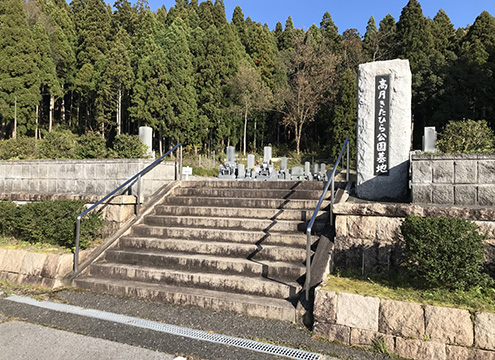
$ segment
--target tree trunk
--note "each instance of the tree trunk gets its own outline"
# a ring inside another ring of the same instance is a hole
[[[296,123],[295,129],[295,133],[296,147],[296,151],[299,156],[300,153],[300,147],[301,133],[298,125]]]
[[[256,152],[257,148],[256,129],[257,131],[257,121],[255,117],[254,128],[254,136],[253,147],[253,151]]]
[[[122,92],[120,88],[119,87],[118,95],[118,99],[117,118],[117,135],[119,135],[121,134],[122,114]],[[160,145],[160,156],[162,152],[161,144]]]
[[[244,116],[244,129],[243,146],[243,155],[246,155],[246,149],[247,131],[247,127],[248,111],[247,102],[246,105]]]
[[[39,126],[38,127],[39,121],[39,107],[37,104],[35,109],[36,115],[36,120],[35,118],[36,123],[35,132],[35,140],[38,140],[38,136]]]
[[[14,116],[14,122],[12,132],[12,138],[16,139],[17,129],[17,97],[15,97],[15,101]]]
[[[64,124],[65,124],[66,117],[65,116],[65,94],[63,90],[64,90],[64,86],[62,84],[62,90],[63,94],[61,98],[61,123]]]
[[[52,132],[53,122],[54,106],[55,100],[53,95],[50,95],[50,99],[49,116],[49,127],[48,131],[51,132]]]

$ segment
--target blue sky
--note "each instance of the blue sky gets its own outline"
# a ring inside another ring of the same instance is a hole
[[[325,11],[329,12],[340,33],[349,28],[357,28],[363,36],[369,18],[372,14],[378,24],[389,13],[398,21],[402,9],[409,1],[407,0],[276,0],[224,0],[227,18],[230,22],[234,8],[238,5],[242,7],[245,17],[250,17],[254,21],[268,24],[272,30],[279,20],[284,26],[287,18],[291,14],[295,27],[307,29],[314,23],[319,24]],[[477,16],[484,10],[495,16],[495,0],[420,0],[424,15],[433,18],[440,8],[445,10],[455,27],[463,27],[474,22]],[[153,11],[165,4],[167,10],[175,4],[175,0],[149,0],[150,6]]]

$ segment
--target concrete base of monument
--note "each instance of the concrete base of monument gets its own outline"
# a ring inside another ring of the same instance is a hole
[[[366,180],[362,173],[357,173],[356,196],[360,199],[373,201],[396,202],[406,202],[410,201],[410,195],[408,177],[409,179],[409,161],[405,161],[389,170],[389,174],[372,177]]]

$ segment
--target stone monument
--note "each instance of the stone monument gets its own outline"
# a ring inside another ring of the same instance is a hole
[[[363,64],[359,66],[358,79],[358,106],[356,150],[357,154],[357,174],[356,193],[359,198],[369,200],[399,201],[408,199],[409,167],[409,157],[411,145],[411,73],[408,60],[391,60]]]

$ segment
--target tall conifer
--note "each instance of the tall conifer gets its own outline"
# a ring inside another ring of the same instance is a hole
[[[375,61],[377,58],[379,47],[378,36],[378,32],[375,20],[372,15],[369,20],[366,28],[366,32],[364,36],[363,43],[363,51],[367,61]]]
[[[34,109],[40,99],[38,59],[36,49],[28,23],[26,13],[21,0],[2,0],[0,4],[0,127],[0,137],[28,134],[28,130],[35,130],[35,114]]]
[[[182,19],[176,19],[172,25],[166,30],[164,47],[165,51],[165,68],[167,72],[168,82],[167,80],[168,97],[164,100],[166,104],[164,120],[162,125],[163,135],[172,138],[174,143],[183,142],[197,146],[201,144],[202,139],[200,135],[203,132],[198,121],[197,94],[194,85],[194,70],[192,60],[192,55],[187,40],[190,36],[189,29]]]
[[[357,74],[351,69],[347,69],[343,74],[339,90],[336,99],[336,106],[334,112],[334,116],[332,120],[332,125],[330,130],[331,134],[331,146],[330,153],[333,159],[337,158],[342,145],[347,137],[350,137],[351,158],[355,157],[356,122],[357,106]]]
[[[322,19],[320,23],[320,28],[325,46],[333,53],[339,56],[342,50],[342,37],[338,33],[338,28],[333,21],[329,12],[325,12]]]
[[[382,60],[390,60],[396,58],[397,48],[397,43],[398,43],[396,31],[396,21],[392,15],[388,14],[380,22],[379,27],[377,35],[379,46],[377,57],[377,59]]]
[[[397,23],[397,39],[399,40],[397,50],[397,56],[410,61],[412,71],[415,72],[421,61],[432,53],[433,47],[433,39],[430,30],[429,24],[423,14],[421,6],[417,0],[409,0],[408,4],[402,9],[401,15],[399,20]]]

